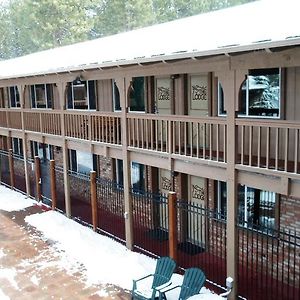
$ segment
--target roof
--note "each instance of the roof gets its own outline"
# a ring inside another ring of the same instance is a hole
[[[296,45],[300,45],[300,25],[299,20],[300,0],[263,0],[208,13],[198,15],[123,33],[62,47],[47,50],[0,62],[0,79],[14,78],[96,68],[134,64],[183,58],[200,57],[261,49]]]

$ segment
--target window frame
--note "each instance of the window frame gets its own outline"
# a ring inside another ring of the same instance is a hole
[[[7,88],[8,94],[8,100],[9,108],[17,109],[21,108],[20,94],[18,90],[18,87],[16,86],[10,86]],[[15,90],[14,91],[15,105],[15,106],[12,105],[11,89]]]
[[[120,95],[118,87],[116,83],[116,80],[114,79],[112,79],[112,90],[113,106],[113,111],[116,112],[120,112],[122,111]],[[118,91],[119,97],[119,105],[120,109],[116,108],[117,104],[116,106],[116,90]]]
[[[97,80],[80,80],[80,83],[75,81],[71,82],[68,83],[67,92],[66,106],[67,110],[86,111],[96,111],[97,109]],[[82,100],[75,100],[74,97],[74,86],[77,87],[81,85],[84,85],[85,89],[86,97],[87,108],[76,108],[75,105],[75,101],[84,101]],[[94,100],[95,104],[95,108],[91,109],[90,96],[89,86],[89,82],[94,82],[94,90],[95,98]],[[69,88],[71,93],[71,97],[72,107],[69,107]]]
[[[31,108],[34,109],[53,109],[54,96],[53,93],[53,84],[46,83],[44,84],[36,84],[30,85],[29,93],[31,102]],[[36,93],[37,87],[38,86],[44,86],[44,97],[45,107],[38,107],[37,92]],[[51,99],[48,99],[48,87],[51,94]],[[32,91],[32,90],[34,90],[34,95]],[[50,107],[49,105],[50,102]],[[33,98],[34,96],[34,100]],[[34,103],[34,107],[33,105]]]
[[[128,97],[130,103],[128,103],[128,109],[129,113],[146,113],[147,101],[147,95],[146,86],[147,88],[146,81],[146,77],[144,76],[139,76],[137,77],[133,77],[129,88],[133,88],[133,83],[134,79],[143,78],[144,83],[143,81],[144,102],[144,111],[140,110],[132,110],[131,107],[131,99],[132,98]],[[129,93],[130,95],[130,92]]]
[[[246,114],[237,113],[237,117],[240,118],[265,119],[271,119],[278,120],[282,119],[284,107],[283,106],[283,99],[284,79],[284,75],[283,68],[265,68],[263,69],[250,69],[249,68],[248,73],[252,70],[252,71],[259,70],[278,69],[279,79],[279,109],[278,116],[272,116],[254,115],[250,115],[249,112],[249,92],[248,88],[249,84],[248,76],[252,76],[248,74],[246,78],[241,87],[241,89],[245,81],[247,86],[246,101]],[[220,95],[222,87],[222,86],[219,80],[217,80],[217,116],[220,117],[226,117],[227,115],[225,108],[224,95],[223,98],[223,109],[224,113],[220,113],[221,107],[220,102],[221,98]],[[240,96],[238,101],[241,101],[242,96]]]

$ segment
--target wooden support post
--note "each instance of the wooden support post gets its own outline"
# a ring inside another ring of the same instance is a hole
[[[57,201],[56,186],[56,179],[55,166],[55,162],[54,160],[50,160],[50,174],[51,192],[52,206],[52,210],[56,210],[55,209],[57,205]]]
[[[133,236],[133,208],[132,197],[130,192],[131,184],[131,163],[127,147],[128,138],[127,117],[128,105],[127,92],[130,86],[132,78],[119,78],[115,80],[119,90],[121,106],[122,110],[121,117],[121,122],[122,148],[123,170],[124,194],[124,200],[125,214],[124,212],[125,224],[126,247],[132,251],[134,243]]]
[[[177,258],[177,208],[176,210],[177,200],[176,193],[174,192],[169,192],[168,197],[168,204],[169,224],[169,256],[175,260],[176,262]]]
[[[36,199],[39,201],[41,201],[42,197],[41,190],[41,173],[40,162],[40,158],[37,156],[36,155],[34,159],[35,163],[35,170],[36,188]]]
[[[96,171],[90,171],[90,187],[91,199],[92,217],[93,230],[96,231],[98,226],[98,219],[97,204],[97,200],[96,181]]]
[[[10,178],[10,182],[11,188],[14,188],[15,187],[15,183],[14,168],[13,151],[12,149],[9,149],[8,155],[9,163]]]

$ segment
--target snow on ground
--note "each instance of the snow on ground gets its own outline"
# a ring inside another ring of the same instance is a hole
[[[17,272],[15,268],[1,268],[0,271],[0,278],[4,278],[8,280],[13,287],[17,290],[19,290],[19,288],[16,281],[15,282],[15,277],[17,274]],[[2,299],[1,297],[0,299]]]
[[[8,211],[9,212],[22,210],[35,204],[37,202],[33,200],[28,198],[20,193],[14,191],[2,185],[0,185],[0,210]]]
[[[42,264],[36,267],[42,269],[58,263],[61,268],[71,273],[79,271],[84,275],[86,285],[99,284],[106,284],[119,286],[130,291],[132,287],[132,279],[136,279],[153,272],[156,264],[156,260],[141,254],[130,251],[124,246],[109,238],[94,232],[89,228],[83,226],[55,211],[49,211],[32,215],[26,217],[25,221],[42,233],[43,239],[48,240],[55,256],[59,258],[58,262],[53,260],[42,260]],[[0,185],[0,209],[8,211],[21,210],[36,203],[21,194],[4,187]],[[14,288],[20,289],[14,279],[16,275],[16,270],[12,268],[10,269],[1,269],[0,276],[7,279]],[[197,299],[223,299],[212,293],[207,289],[203,288]],[[40,279],[36,276],[32,276],[30,279],[33,284],[39,285]],[[174,274],[174,282],[178,282],[182,281],[182,275]],[[106,291],[99,289],[98,295],[106,295]],[[170,294],[168,299],[177,299],[178,296]],[[2,248],[0,250],[0,258],[5,255]],[[0,289],[0,299],[10,299],[3,297]],[[23,261],[24,264],[33,262]],[[45,258],[45,254],[39,253]]]
[[[0,250],[0,259],[5,256],[5,254],[2,248]],[[0,297],[0,299],[1,299],[1,298]]]
[[[0,287],[0,299],[3,300],[10,300],[10,298],[4,294],[2,290],[1,289]]]

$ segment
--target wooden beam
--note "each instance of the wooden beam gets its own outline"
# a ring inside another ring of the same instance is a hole
[[[177,234],[177,197],[175,192],[169,192],[168,197],[168,202],[169,228],[169,256],[175,260],[176,262],[177,258],[177,245],[178,241]]]

